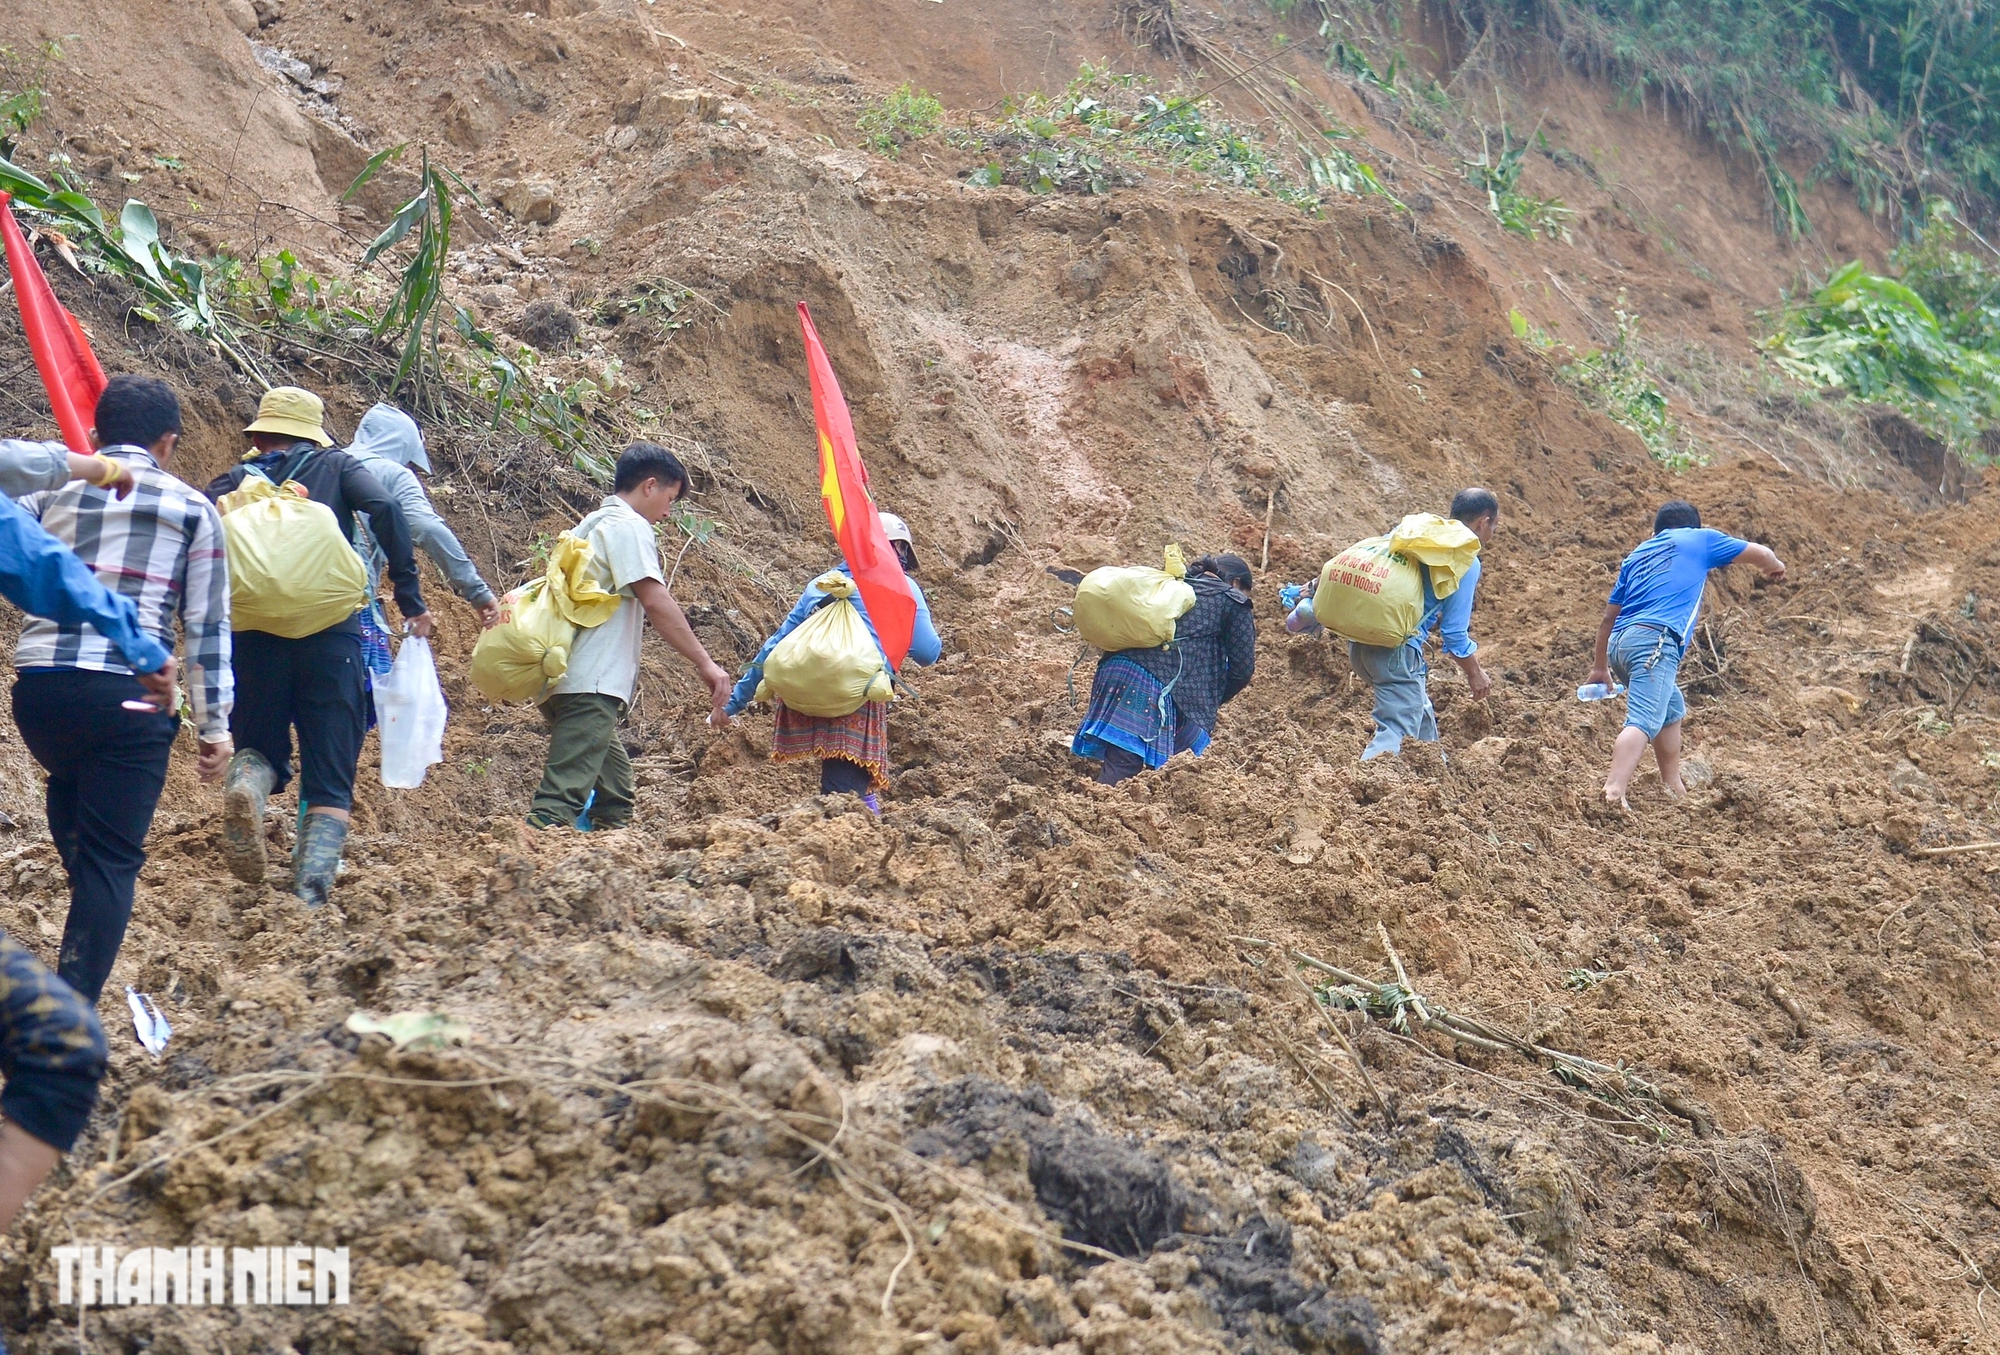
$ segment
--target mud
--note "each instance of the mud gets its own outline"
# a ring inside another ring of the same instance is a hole
[[[879,498],[910,519],[947,653],[891,718],[894,782],[882,820],[768,759],[767,715],[713,735],[687,673],[652,649],[625,736],[640,775],[637,829],[524,843],[517,826],[544,744],[531,710],[486,707],[462,677],[476,623],[449,598],[439,604],[449,755],[417,793],[383,791],[366,759],[349,868],[323,915],[222,874],[215,800],[177,759],[117,974],[160,1000],[178,1033],[157,1064],[114,1025],[114,1074],[93,1129],[0,1249],[0,1330],[24,1352],[900,1352],[1435,1351],[1720,1352],[1994,1349],[2000,1186],[1992,1161],[2000,920],[1985,854],[1924,855],[1996,837],[1995,500],[1977,472],[1946,483],[1898,431],[1754,391],[1747,336],[1804,255],[1774,246],[1742,165],[1560,68],[1512,72],[1502,97],[1540,99],[1574,161],[1533,160],[1530,177],[1583,212],[1575,246],[1502,236],[1458,181],[1449,150],[1306,62],[1295,72],[1378,147],[1417,212],[1340,199],[1321,218],[1160,175],[1097,199],[966,188],[942,138],[894,161],[852,150],[854,115],[904,77],[930,84],[974,122],[994,92],[1056,82],[1120,28],[1108,10],[989,5],[947,51],[929,6],[768,6],[756,15],[589,3],[370,7],[291,0],[259,36],[343,82],[310,145],[322,190],[293,183],[274,221],[312,214],[366,237],[382,204],[330,204],[359,147],[441,139],[479,183],[551,183],[552,224],[494,216],[465,247],[462,286],[490,325],[549,342],[562,375],[617,369],[698,472],[701,507],[728,530],[684,555],[674,589],[717,658],[736,665],[827,563],[793,303],[809,301],[846,387]],[[1260,556],[1258,680],[1224,711],[1212,753],[1108,790],[1078,776],[1065,589],[1043,567],[1155,557],[1166,540]],[[1475,480],[1504,501],[1474,627],[1495,694],[1473,704],[1455,673],[1434,675],[1444,739],[1395,768],[1357,767],[1369,698],[1331,645],[1283,635],[1274,593],[1340,547]],[[1721,573],[1688,663],[1690,799],[1671,804],[1648,769],[1624,815],[1596,795],[1618,712],[1574,703],[1605,588],[1661,499],[1679,495],[1788,560],[1784,586]],[[350,1245],[356,1301],[343,1309],[57,1310],[50,1245]],[[1674,398],[1722,454],[1678,478],[1575,398],[1514,335],[1507,312],[1595,333],[1623,303],[1687,361]],[[497,584],[599,493],[546,448],[456,431],[434,439],[439,505]],[[1643,1077],[1684,1107],[1641,1118],[1520,1058],[1324,1011],[1279,947],[1389,981],[1382,928],[1427,999]],[[189,401],[188,478],[228,465],[248,389],[200,347],[133,322],[116,292],[55,274],[112,365],[166,369]],[[52,951],[64,903],[25,754],[6,737],[0,927]],[[259,139],[305,108],[293,82],[249,98],[289,110],[232,149],[206,122],[174,134],[200,198],[293,163]],[[122,117],[91,73],[138,41],[124,18],[92,27],[44,138]],[[343,1028],[355,1011],[446,1010],[473,1028],[469,1047],[399,1053]],[[691,291],[695,322],[669,331],[599,302],[664,279]],[[1813,201],[1839,251],[1867,255],[1887,238],[1823,190]],[[345,429],[373,397],[301,364]],[[241,39],[202,18],[173,81]],[[1220,40],[1269,42],[1272,20],[1234,8],[1214,20]],[[277,229],[252,205],[211,229],[245,247]],[[64,16],[33,4],[0,17],[8,42]],[[35,404],[19,351],[4,346],[5,390]]]

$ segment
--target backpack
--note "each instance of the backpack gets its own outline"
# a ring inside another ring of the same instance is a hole
[[[774,696],[797,713],[820,718],[839,718],[853,713],[869,702],[893,699],[893,681],[880,647],[852,599],[857,588],[851,578],[837,570],[820,577],[814,584],[827,599],[776,645],[766,659],[755,699],[766,700]]]
[[[499,621],[476,640],[468,676],[475,687],[492,701],[536,701],[565,674],[577,631],[601,625],[613,616],[624,598],[602,589],[592,576],[593,550],[587,541],[567,531],[558,538],[544,575],[503,596]]]
[[[1435,597],[1450,597],[1479,553],[1479,539],[1467,527],[1434,514],[1409,514],[1390,534],[1358,542],[1325,564],[1313,600],[1314,617],[1328,630],[1348,640],[1381,647],[1400,646],[1416,633],[1423,619],[1426,570]]]
[[[1194,608],[1197,599],[1192,587],[1184,581],[1185,567],[1180,547],[1169,544],[1164,553],[1164,570],[1138,566],[1097,568],[1084,577],[1079,585],[1071,613],[1078,633],[1085,642],[1108,653],[1131,649],[1157,648],[1174,641],[1178,619]]]
[[[231,625],[234,630],[261,631],[296,640],[314,634],[347,620],[369,601],[366,566],[341,532],[332,509],[311,500],[304,487],[291,478],[310,456],[308,451],[286,461],[275,479],[252,467],[238,488],[219,499],[231,589]]]

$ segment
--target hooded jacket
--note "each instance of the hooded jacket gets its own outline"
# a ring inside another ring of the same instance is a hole
[[[373,473],[401,509],[414,545],[431,556],[459,596],[476,609],[494,602],[494,594],[447,523],[439,516],[420,480],[409,466],[418,465],[430,469],[419,428],[411,416],[389,405],[376,404],[363,417],[347,453]],[[369,567],[371,590],[377,588],[389,558],[364,524],[358,544]]]

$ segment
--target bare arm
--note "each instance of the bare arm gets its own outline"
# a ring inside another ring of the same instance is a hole
[[[1756,568],[1764,578],[1773,581],[1782,581],[1786,575],[1786,567],[1782,561],[1769,547],[1760,543],[1750,543],[1738,558]]]
[[[681,608],[662,582],[648,578],[632,583],[632,595],[640,602],[650,622],[672,648],[690,663],[697,675],[710,690],[712,701],[711,724],[721,726],[729,723],[724,708],[729,700],[731,684],[728,675],[713,660],[692,630]]]
[[[4,1235],[19,1209],[62,1157],[58,1149],[43,1142],[12,1122],[0,1122],[0,1235]]]
[[[1618,604],[1607,604],[1595,642],[1593,664],[1588,681],[1593,684],[1610,686],[1610,677],[1608,663],[1608,645],[1618,617],[1622,609]]]

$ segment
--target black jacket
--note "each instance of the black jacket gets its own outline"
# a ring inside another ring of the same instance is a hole
[[[1160,648],[1122,651],[1116,657],[1138,663],[1163,684],[1173,683],[1170,698],[1179,716],[1212,732],[1220,706],[1249,684],[1254,673],[1256,630],[1250,601],[1214,576],[1202,575],[1188,579],[1197,596],[1196,606],[1178,620],[1175,641]]]
[[[285,448],[262,453],[214,479],[203,492],[213,501],[239,488],[249,468],[255,468],[274,480],[293,479],[306,489],[311,499],[333,510],[344,538],[354,541],[356,512],[366,514],[371,532],[388,559],[388,574],[400,614],[406,619],[426,612],[411,534],[400,507],[379,482],[360,462],[337,449],[322,449],[304,441]],[[351,619],[342,626],[359,625]]]

